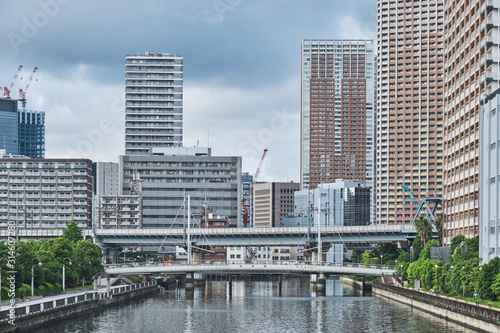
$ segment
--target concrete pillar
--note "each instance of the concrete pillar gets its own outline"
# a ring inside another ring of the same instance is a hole
[[[111,285],[110,282],[110,277],[111,276],[107,275],[106,280],[106,281],[107,290],[109,293]]]
[[[311,264],[315,265],[316,263],[317,265],[318,259],[318,251],[316,250],[312,250],[311,253]]]
[[[323,273],[319,274],[316,284],[316,292],[319,294],[324,294],[325,292],[325,286],[326,282],[325,281],[325,277]]]
[[[194,289],[194,284],[193,273],[186,273],[186,277],[185,288],[186,292],[192,292]]]
[[[191,262],[193,264],[198,264],[203,263],[204,255],[201,251],[192,251]]]
[[[279,295],[281,298],[282,294],[282,284],[283,276],[281,273],[279,276]]]
[[[317,274],[310,274],[310,285],[311,289],[316,289],[317,278]]]
[[[232,298],[232,275],[230,274],[227,276],[228,280],[229,294],[229,298]]]

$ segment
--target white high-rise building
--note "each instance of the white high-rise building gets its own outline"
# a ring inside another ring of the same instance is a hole
[[[480,170],[479,197],[479,239],[480,243],[479,252],[479,256],[485,264],[495,257],[500,256],[500,206],[499,204],[500,192],[500,98],[500,88],[484,100],[480,123],[480,140],[479,163]]]
[[[125,87],[126,91],[125,106],[125,155],[147,154],[150,147],[173,147],[182,146],[183,128],[183,57],[178,55],[171,55],[167,53],[151,53],[147,52],[143,55],[126,55],[126,78]]]

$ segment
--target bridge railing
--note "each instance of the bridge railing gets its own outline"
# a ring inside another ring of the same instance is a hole
[[[229,260],[227,261],[196,261],[188,264],[187,261],[158,262],[148,263],[117,264],[108,264],[105,268],[119,268],[142,267],[147,267],[168,266],[173,265],[177,266],[196,265],[196,266],[205,265],[213,266],[220,265],[256,265],[260,264],[265,265],[278,265],[301,266],[319,266],[315,263],[300,261],[293,262],[281,261],[251,260],[253,261],[245,260]],[[358,263],[324,263],[320,266],[335,267],[369,268],[373,269],[394,270],[396,268],[392,265],[368,264]]]

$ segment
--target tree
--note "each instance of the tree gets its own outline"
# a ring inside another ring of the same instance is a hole
[[[500,257],[495,257],[486,264],[482,266],[479,273],[478,286],[478,294],[481,299],[496,300],[498,295],[493,292],[492,286],[500,269]]]
[[[90,240],[81,240],[76,243],[74,248],[75,260],[75,264],[78,270],[79,274],[79,278],[84,278],[88,280],[92,279],[94,275],[98,272],[103,270],[102,262],[102,258],[103,254],[101,248]]]
[[[419,259],[422,246],[421,239],[419,235],[417,235],[414,240],[412,244],[413,252],[412,260],[415,261]]]
[[[50,239],[41,245],[38,255],[42,263],[42,272],[46,282],[53,284],[62,284],[62,273],[63,261],[66,267],[66,283],[75,283],[78,277],[76,269],[74,265],[74,256],[72,244],[66,237],[59,237],[57,238]],[[68,264],[72,261],[72,265]],[[69,262],[66,258],[69,258]]]
[[[436,228],[438,237],[439,245],[440,246],[442,245],[443,233],[443,214],[441,213],[439,213],[436,218],[434,222],[434,224]]]
[[[455,253],[455,249],[462,244],[462,242],[467,238],[463,235],[457,235],[453,237],[450,244],[450,254],[453,256]]]
[[[82,231],[78,226],[76,222],[72,221],[66,224],[67,228],[63,230],[63,237],[67,239],[72,243],[74,244],[79,241],[83,239],[83,235]]]
[[[415,221],[415,228],[419,235],[421,239],[422,245],[424,248],[426,241],[432,237],[432,226],[428,221],[423,215],[420,215],[419,219]]]

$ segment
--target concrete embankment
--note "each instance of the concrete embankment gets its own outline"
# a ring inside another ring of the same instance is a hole
[[[500,310],[485,306],[448,298],[444,296],[434,295],[405,288],[374,282],[372,291],[374,295],[393,300],[405,304],[422,311],[476,330],[487,332],[500,332]]]
[[[340,277],[340,282],[343,284],[349,285],[355,289],[365,292],[371,292],[372,290],[372,284],[370,283],[365,283],[348,278],[344,277]]]
[[[74,295],[68,294],[58,295],[61,297],[51,297],[51,301],[43,299],[31,302],[22,303],[22,306],[17,305],[15,309],[8,309],[0,311],[0,332],[22,332],[31,331],[61,321],[74,319],[82,316],[99,312],[107,307],[121,304],[135,298],[141,297],[158,292],[156,281],[152,281],[135,285],[118,287],[111,289],[111,291],[95,291]],[[15,318],[11,317],[12,311],[15,311]]]

